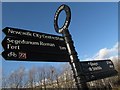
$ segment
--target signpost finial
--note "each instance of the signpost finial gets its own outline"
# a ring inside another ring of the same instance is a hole
[[[69,23],[70,25],[71,15],[71,11],[69,7],[70,6],[64,5],[66,4],[62,4],[57,10],[54,17],[54,27],[57,33],[63,33],[63,30],[68,29]],[[59,14],[62,13],[60,12],[64,10],[66,13],[66,19],[62,27],[59,27],[58,24],[58,20]]]

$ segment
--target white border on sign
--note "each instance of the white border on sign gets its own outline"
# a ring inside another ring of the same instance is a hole
[[[5,2],[119,2],[120,0],[0,0],[0,1]]]
[[[1,90],[2,86],[2,55],[1,57],[2,49],[2,45],[0,45],[0,90]],[[0,0],[0,42],[2,42],[2,2]]]

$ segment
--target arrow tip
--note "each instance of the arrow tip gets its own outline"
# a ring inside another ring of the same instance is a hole
[[[0,54],[1,54],[3,58],[5,58],[4,55],[4,51],[1,53]]]
[[[5,48],[7,44],[5,41],[6,41],[6,36],[2,41],[1,43],[4,49],[5,49]]]
[[[3,33],[7,34],[6,33],[6,32],[8,28],[9,27],[4,27],[6,28],[2,29]]]
[[[9,33],[7,32],[9,28],[10,30],[10,27],[6,27],[1,30],[6,34]]]

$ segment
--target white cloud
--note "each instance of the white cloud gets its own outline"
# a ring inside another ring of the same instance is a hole
[[[120,56],[119,57],[118,54],[119,52],[119,56],[120,54],[119,51],[120,53],[120,43],[117,42],[112,48],[106,48],[106,47],[101,49],[95,54],[91,57],[84,59],[84,61],[95,60],[103,60],[108,59],[112,60],[115,66],[118,65],[118,60],[120,60]]]
[[[109,59],[107,58],[111,59],[109,58],[114,57],[118,56],[118,48],[120,50],[118,45],[118,41],[112,48],[103,48],[98,51],[92,58],[93,59],[107,59],[105,58]]]

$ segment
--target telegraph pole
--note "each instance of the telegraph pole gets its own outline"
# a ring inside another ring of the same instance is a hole
[[[70,23],[71,17],[71,13],[70,8],[66,5],[64,4],[60,6],[57,10],[55,14],[54,21],[54,25],[56,32],[63,35],[66,43],[67,47],[70,57],[71,62],[70,60],[69,64],[70,63],[74,76],[73,74],[76,84],[76,85],[78,89],[79,90],[88,90],[88,86],[87,85],[85,76],[82,70],[82,67],[78,58],[77,53],[75,49],[73,41],[68,29],[68,27]],[[58,17],[60,13],[62,10],[65,10],[66,14],[66,19],[64,25],[61,27],[63,28],[59,28],[58,23]]]

